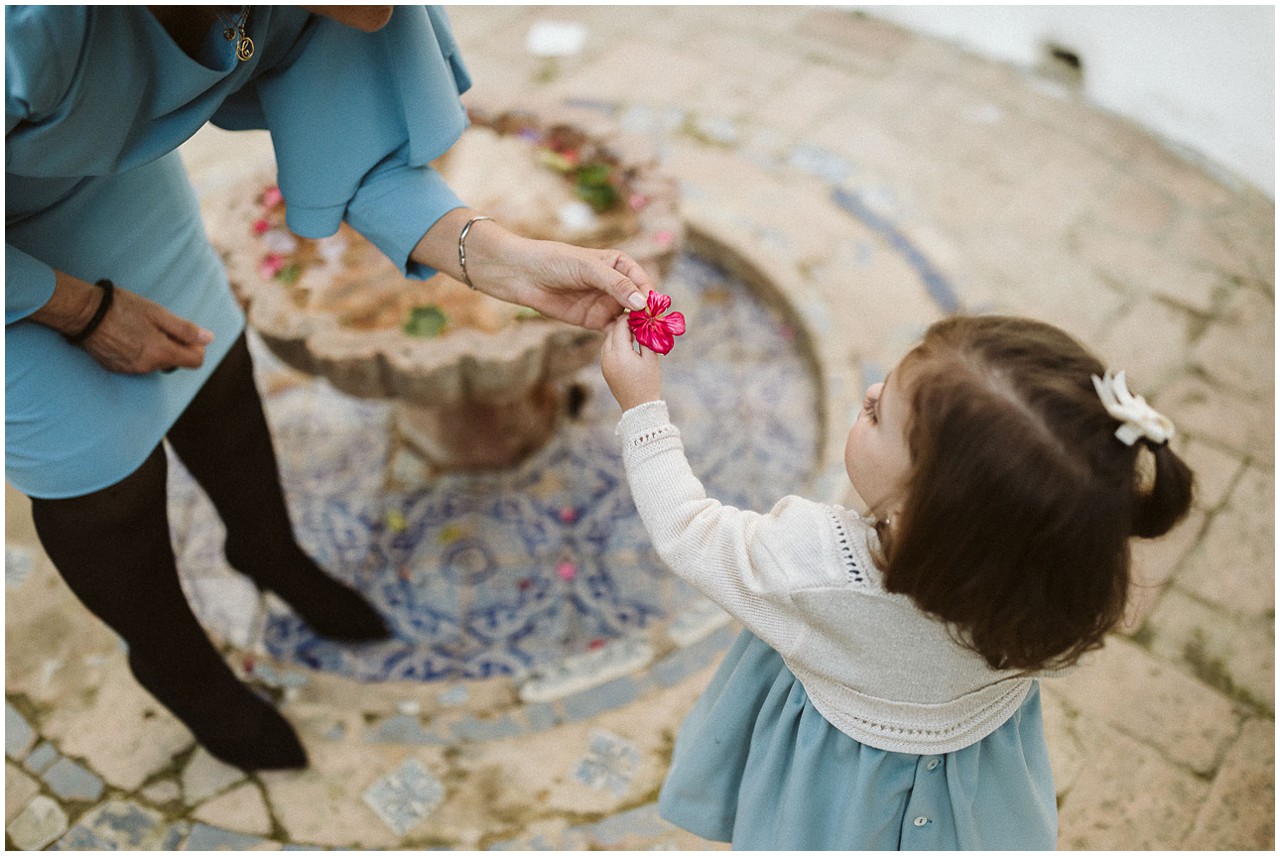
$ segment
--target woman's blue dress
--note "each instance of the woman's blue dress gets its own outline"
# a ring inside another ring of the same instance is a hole
[[[992,734],[965,749],[938,755],[915,755],[883,751],[862,744],[837,730],[814,709],[805,691],[776,651],[745,630],[738,638],[680,730],[671,767],[659,799],[660,814],[668,820],[708,840],[731,841],[735,850],[1054,850],[1057,834],[1056,798],[1043,730],[1038,684],[1034,685],[1018,711]]]
[[[216,24],[194,58],[181,50],[144,6],[7,6],[6,13],[6,240],[5,416],[6,478],[22,492],[45,499],[78,496],[113,484],[133,472],[155,448],[242,331],[245,321],[201,222],[198,205],[175,150],[208,121],[233,130],[266,127],[271,133],[291,230],[305,237],[327,237],[345,219],[416,279],[433,272],[408,261],[411,249],[439,216],[463,204],[427,165],[454,143],[468,122],[458,96],[471,85],[443,11],[424,7],[397,7],[387,27],[367,34],[288,6],[250,6],[246,29],[257,47],[252,58],[241,63]],[[201,369],[141,375],[110,373],[57,333],[28,319],[53,293],[55,269],[92,282],[106,277],[215,333]]]

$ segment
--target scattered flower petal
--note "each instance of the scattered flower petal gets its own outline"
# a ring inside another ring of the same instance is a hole
[[[259,219],[253,223],[252,230],[254,234],[261,235],[270,229],[270,223],[265,219]]]
[[[277,186],[270,186],[264,190],[262,198],[262,204],[264,208],[269,209],[276,207],[283,202],[283,195]]]
[[[562,579],[568,581],[574,579],[577,572],[577,568],[576,564],[570,561],[560,561],[556,567],[556,573]]]
[[[578,518],[578,514],[577,509],[571,506],[565,506],[560,509],[559,516],[560,521],[564,523],[574,523]]]
[[[263,279],[269,280],[275,277],[283,268],[285,264],[285,258],[279,254],[273,253],[264,257],[259,264],[259,272]]]

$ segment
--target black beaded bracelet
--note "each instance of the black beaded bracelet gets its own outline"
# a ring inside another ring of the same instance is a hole
[[[78,344],[87,338],[96,330],[103,320],[113,301],[114,291],[114,283],[109,279],[100,279],[94,284],[103,289],[103,294],[100,302],[95,312],[84,328],[74,335],[65,335],[66,340],[72,344]]]

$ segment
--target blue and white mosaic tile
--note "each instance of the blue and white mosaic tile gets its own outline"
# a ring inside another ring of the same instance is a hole
[[[188,594],[201,621],[237,645],[253,627],[254,644],[278,659],[364,681],[459,680],[506,676],[520,681],[573,658],[666,625],[702,596],[665,569],[650,544],[628,492],[614,430],[619,412],[595,365],[573,378],[586,400],[576,415],[566,416],[554,439],[528,459],[504,472],[441,475],[422,489],[396,490],[385,486],[386,465],[391,452],[389,403],[346,397],[321,380],[299,380],[251,338],[298,540],[326,570],[358,587],[388,618],[395,638],[380,644],[346,647],[318,637],[286,608],[268,598],[262,621],[249,616],[243,588],[214,581],[232,573],[222,557],[222,527],[208,503],[178,464],[171,469],[174,534]],[[820,446],[818,383],[790,323],[741,282],[701,258],[683,255],[662,286],[688,321],[688,332],[663,362],[664,392],[693,466],[711,494],[727,504],[764,511],[785,494],[802,491],[812,476]]]
[[[260,849],[272,849],[265,846],[272,844],[267,839],[220,828],[197,822],[192,829],[184,848],[189,851],[214,851],[225,850],[242,851]]]
[[[364,794],[364,800],[393,831],[402,836],[425,819],[445,797],[444,788],[423,764],[415,759],[409,758],[396,770],[375,782]]]
[[[18,588],[31,576],[35,568],[35,552],[27,547],[5,545],[5,587],[11,589]]]
[[[602,730],[595,730],[590,735],[587,754],[579,762],[574,772],[574,778],[596,791],[607,790],[619,798],[625,795],[640,764],[640,755],[634,744],[619,736]]]
[[[127,800],[112,800],[84,814],[50,849],[57,850],[175,850],[188,830],[185,823],[167,824],[159,813]]]
[[[6,701],[5,710],[5,728],[4,735],[6,756],[20,760],[25,757],[38,737],[37,732],[20,712],[11,704]]]
[[[101,796],[105,788],[105,784],[101,777],[77,763],[65,757],[60,759],[43,774],[42,778],[52,791],[63,800],[72,800],[95,801]]]

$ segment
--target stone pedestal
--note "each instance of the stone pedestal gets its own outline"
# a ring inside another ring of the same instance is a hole
[[[502,469],[514,465],[546,443],[559,425],[562,397],[555,384],[545,381],[532,388],[521,398],[507,403],[493,403],[464,400],[441,406],[427,407],[401,402],[395,404],[393,429],[397,452],[406,449],[420,456],[431,470],[441,471]],[[405,477],[403,473],[393,479],[403,482]]]

